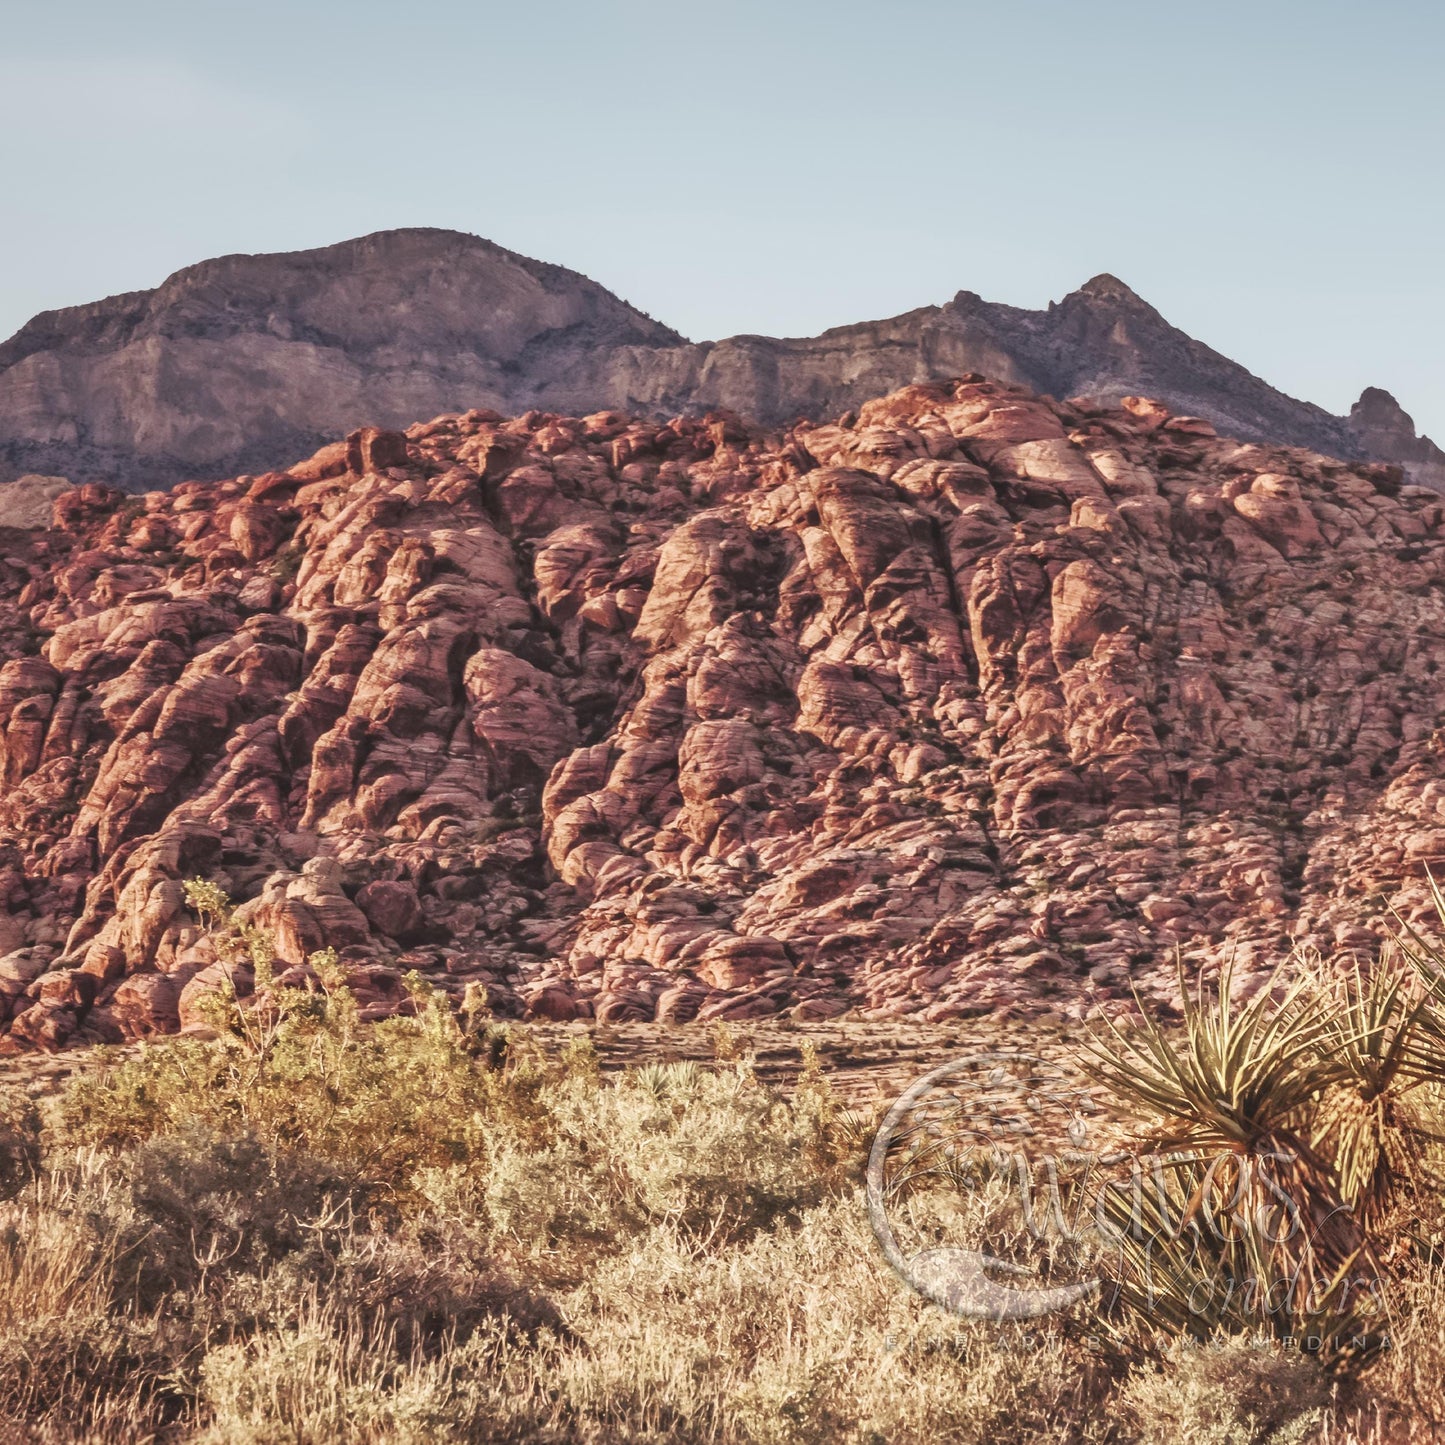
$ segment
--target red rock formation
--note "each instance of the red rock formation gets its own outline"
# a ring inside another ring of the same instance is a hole
[[[608,1019],[919,1013],[931,1021],[996,1009],[1081,1013],[1108,996],[1172,996],[1174,948],[1195,964],[1231,950],[1262,967],[1298,936],[1324,947],[1365,945],[1385,903],[1423,918],[1425,866],[1444,865],[1445,501],[1385,468],[1221,439],[1204,423],[1131,398],[1121,410],[1056,402],[976,379],[908,388],[829,425],[763,435],[724,415],[668,423],[469,412],[396,433],[360,432],[290,471],[127,498],[94,485],[57,498],[54,529],[0,533],[0,1024],[14,1047],[142,1036],[197,1022],[221,973],[182,896],[186,877],[213,877],[277,938],[282,969],[335,946],[371,1018],[407,1005],[401,976],[416,967],[457,996],[479,983],[500,1012]]]

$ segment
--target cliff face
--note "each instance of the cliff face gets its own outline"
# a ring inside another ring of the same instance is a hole
[[[1101,276],[1042,312],[991,304],[970,293],[896,318],[838,328],[806,340],[748,336],[692,345],[580,275],[521,257],[476,238],[442,230],[385,232],[320,250],[284,255],[226,257],[184,270],[155,290],[39,316],[0,349],[0,480],[32,472],[115,481],[135,489],[276,466],[358,425],[402,426],[415,416],[479,406],[519,413],[535,407],[580,415],[605,405],[659,418],[723,407],[765,424],[828,419],[898,387],[974,371],[1057,397],[1151,395],[1240,439],[1296,444],[1331,455],[1402,461],[1427,484],[1445,483],[1445,453],[1420,437],[1399,407],[1381,409],[1369,391],[1349,420],[1289,397],[1178,330],[1114,277]]]
[[[416,967],[454,994],[480,983],[499,1012],[603,1019],[914,1014],[936,1021],[981,1011],[1085,1013],[1099,997],[1171,998],[1176,946],[1192,966],[1236,950],[1241,969],[1267,965],[1297,936],[1326,949],[1373,946],[1384,903],[1426,918],[1425,867],[1445,868],[1445,502],[1388,468],[1218,438],[1209,424],[1136,399],[1117,409],[1060,404],[981,378],[905,389],[836,424],[769,436],[722,415],[664,425],[617,415],[445,416],[401,435],[364,431],[291,470],[127,498],[94,485],[58,498],[54,528],[0,537],[0,1021],[13,1048],[175,1030],[221,974],[182,903],[183,879],[213,877],[274,933],[286,966],[335,945],[372,1018],[406,1005],[401,976]]]
[[[0,456],[10,472],[58,472],[75,479],[110,478],[138,488],[280,464],[364,422],[397,427],[441,409],[494,405],[510,408],[544,382],[565,388],[579,368],[589,374],[597,354],[625,344],[673,345],[682,339],[578,274],[515,255],[478,238],[433,229],[386,232],[320,250],[280,255],[222,257],[179,272],[157,289],[38,316],[0,349]]]

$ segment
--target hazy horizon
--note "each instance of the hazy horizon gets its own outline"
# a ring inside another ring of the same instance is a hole
[[[961,289],[1034,310],[1104,271],[1117,275],[1177,326],[1292,395],[1342,414],[1367,384],[1391,390],[1421,429],[1445,440],[1445,281],[1439,262],[1445,15],[1418,3],[1223,5],[1168,15],[1138,3],[982,5],[903,0],[881,13],[857,4],[720,5],[703,17],[645,0],[539,8],[418,0],[403,12],[377,1],[249,6],[140,0],[120,13],[89,0],[57,0],[42,10],[9,2],[0,89],[10,222],[0,233],[0,335],[9,336],[37,312],[155,286],[176,270],[222,253],[308,250],[374,231],[421,225],[460,230],[582,273],[694,340],[749,333],[800,336],[944,302]]]

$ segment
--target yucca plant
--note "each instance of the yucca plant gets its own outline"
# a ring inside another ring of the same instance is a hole
[[[1298,976],[1280,993],[1283,967],[1243,1005],[1234,1001],[1233,959],[1221,968],[1215,997],[1208,994],[1202,974],[1191,992],[1180,961],[1178,972],[1183,1026],[1176,1033],[1156,1020],[1142,1007],[1127,1027],[1106,1017],[1104,1034],[1089,1038],[1086,1070],[1108,1087],[1123,1107],[1146,1125],[1148,1141],[1162,1149],[1248,1150],[1285,1137],[1296,1138],[1305,1109],[1340,1073],[1340,1065],[1328,1056],[1332,1025],[1312,977]]]
[[[1420,980],[1426,995],[1426,1003],[1417,1027],[1411,1062],[1413,1069],[1422,1077],[1438,1082],[1445,1081],[1445,951],[1438,939],[1425,934],[1396,910],[1392,909],[1397,928],[1393,942]],[[1426,878],[1442,933],[1445,933],[1445,894],[1427,868]]]
[[[1114,1250],[1115,1278],[1103,1295],[1107,1306],[1103,1323],[1127,1353],[1138,1353],[1141,1322],[1146,1346],[1150,1335],[1205,1341],[1227,1336],[1264,1336],[1294,1342],[1337,1361],[1369,1352],[1381,1343],[1385,1321],[1379,1275],[1364,1251],[1347,1258],[1330,1274],[1321,1268],[1318,1256],[1295,1246],[1292,1209],[1282,1208],[1272,1217],[1250,1219],[1217,1207],[1218,1200],[1257,1197],[1252,1181],[1269,1196],[1290,1186],[1277,1174],[1261,1175],[1248,1156],[1224,1154],[1208,1161],[1190,1152],[1140,1160],[1141,1173],[1130,1188],[1122,1180],[1100,1197],[1101,1231]]]
[[[1349,1076],[1338,1056],[1339,1026],[1313,977],[1297,975],[1286,985],[1282,968],[1245,1002],[1235,1001],[1233,960],[1221,969],[1213,997],[1201,977],[1191,990],[1179,965],[1182,1027],[1172,1032],[1143,1011],[1129,1028],[1108,1019],[1105,1034],[1093,1036],[1086,1067],[1143,1126],[1137,1142],[1149,1165],[1132,1190],[1106,1190],[1099,1202],[1119,1250],[1121,1303],[1168,1332],[1201,1335],[1248,1327],[1284,1337],[1337,1334],[1353,1321],[1348,1292],[1378,1292],[1378,1270],[1364,1228],[1341,1194],[1331,1162],[1313,1145],[1311,1122],[1318,1101]]]
[[[1441,1138],[1432,1128],[1420,1091],[1431,1073],[1428,1021],[1431,1000],[1417,970],[1411,968],[1397,947],[1388,946],[1370,968],[1355,959],[1333,974],[1317,956],[1297,955],[1304,975],[1312,978],[1325,1007],[1329,1027],[1321,1044],[1326,1056],[1337,1066],[1338,1076],[1325,1090],[1316,1109],[1311,1132],[1311,1145],[1332,1163],[1341,1194],[1368,1230],[1379,1230],[1402,1196],[1418,1196],[1426,1184],[1439,1184],[1428,1164],[1429,1147]]]

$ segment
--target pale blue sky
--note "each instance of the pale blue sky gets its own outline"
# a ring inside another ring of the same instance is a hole
[[[456,227],[581,271],[696,339],[748,331],[796,335],[944,300],[962,287],[1008,303],[1038,307],[1105,269],[1122,277],[1173,321],[1294,394],[1343,411],[1366,383],[1383,385],[1445,443],[1445,185],[1445,7],[1427,0],[1079,3],[1057,0],[659,3],[655,0],[545,0],[527,5],[459,1],[0,0],[0,335],[38,310],[155,284],[178,267],[221,252],[296,249],[403,224]]]

